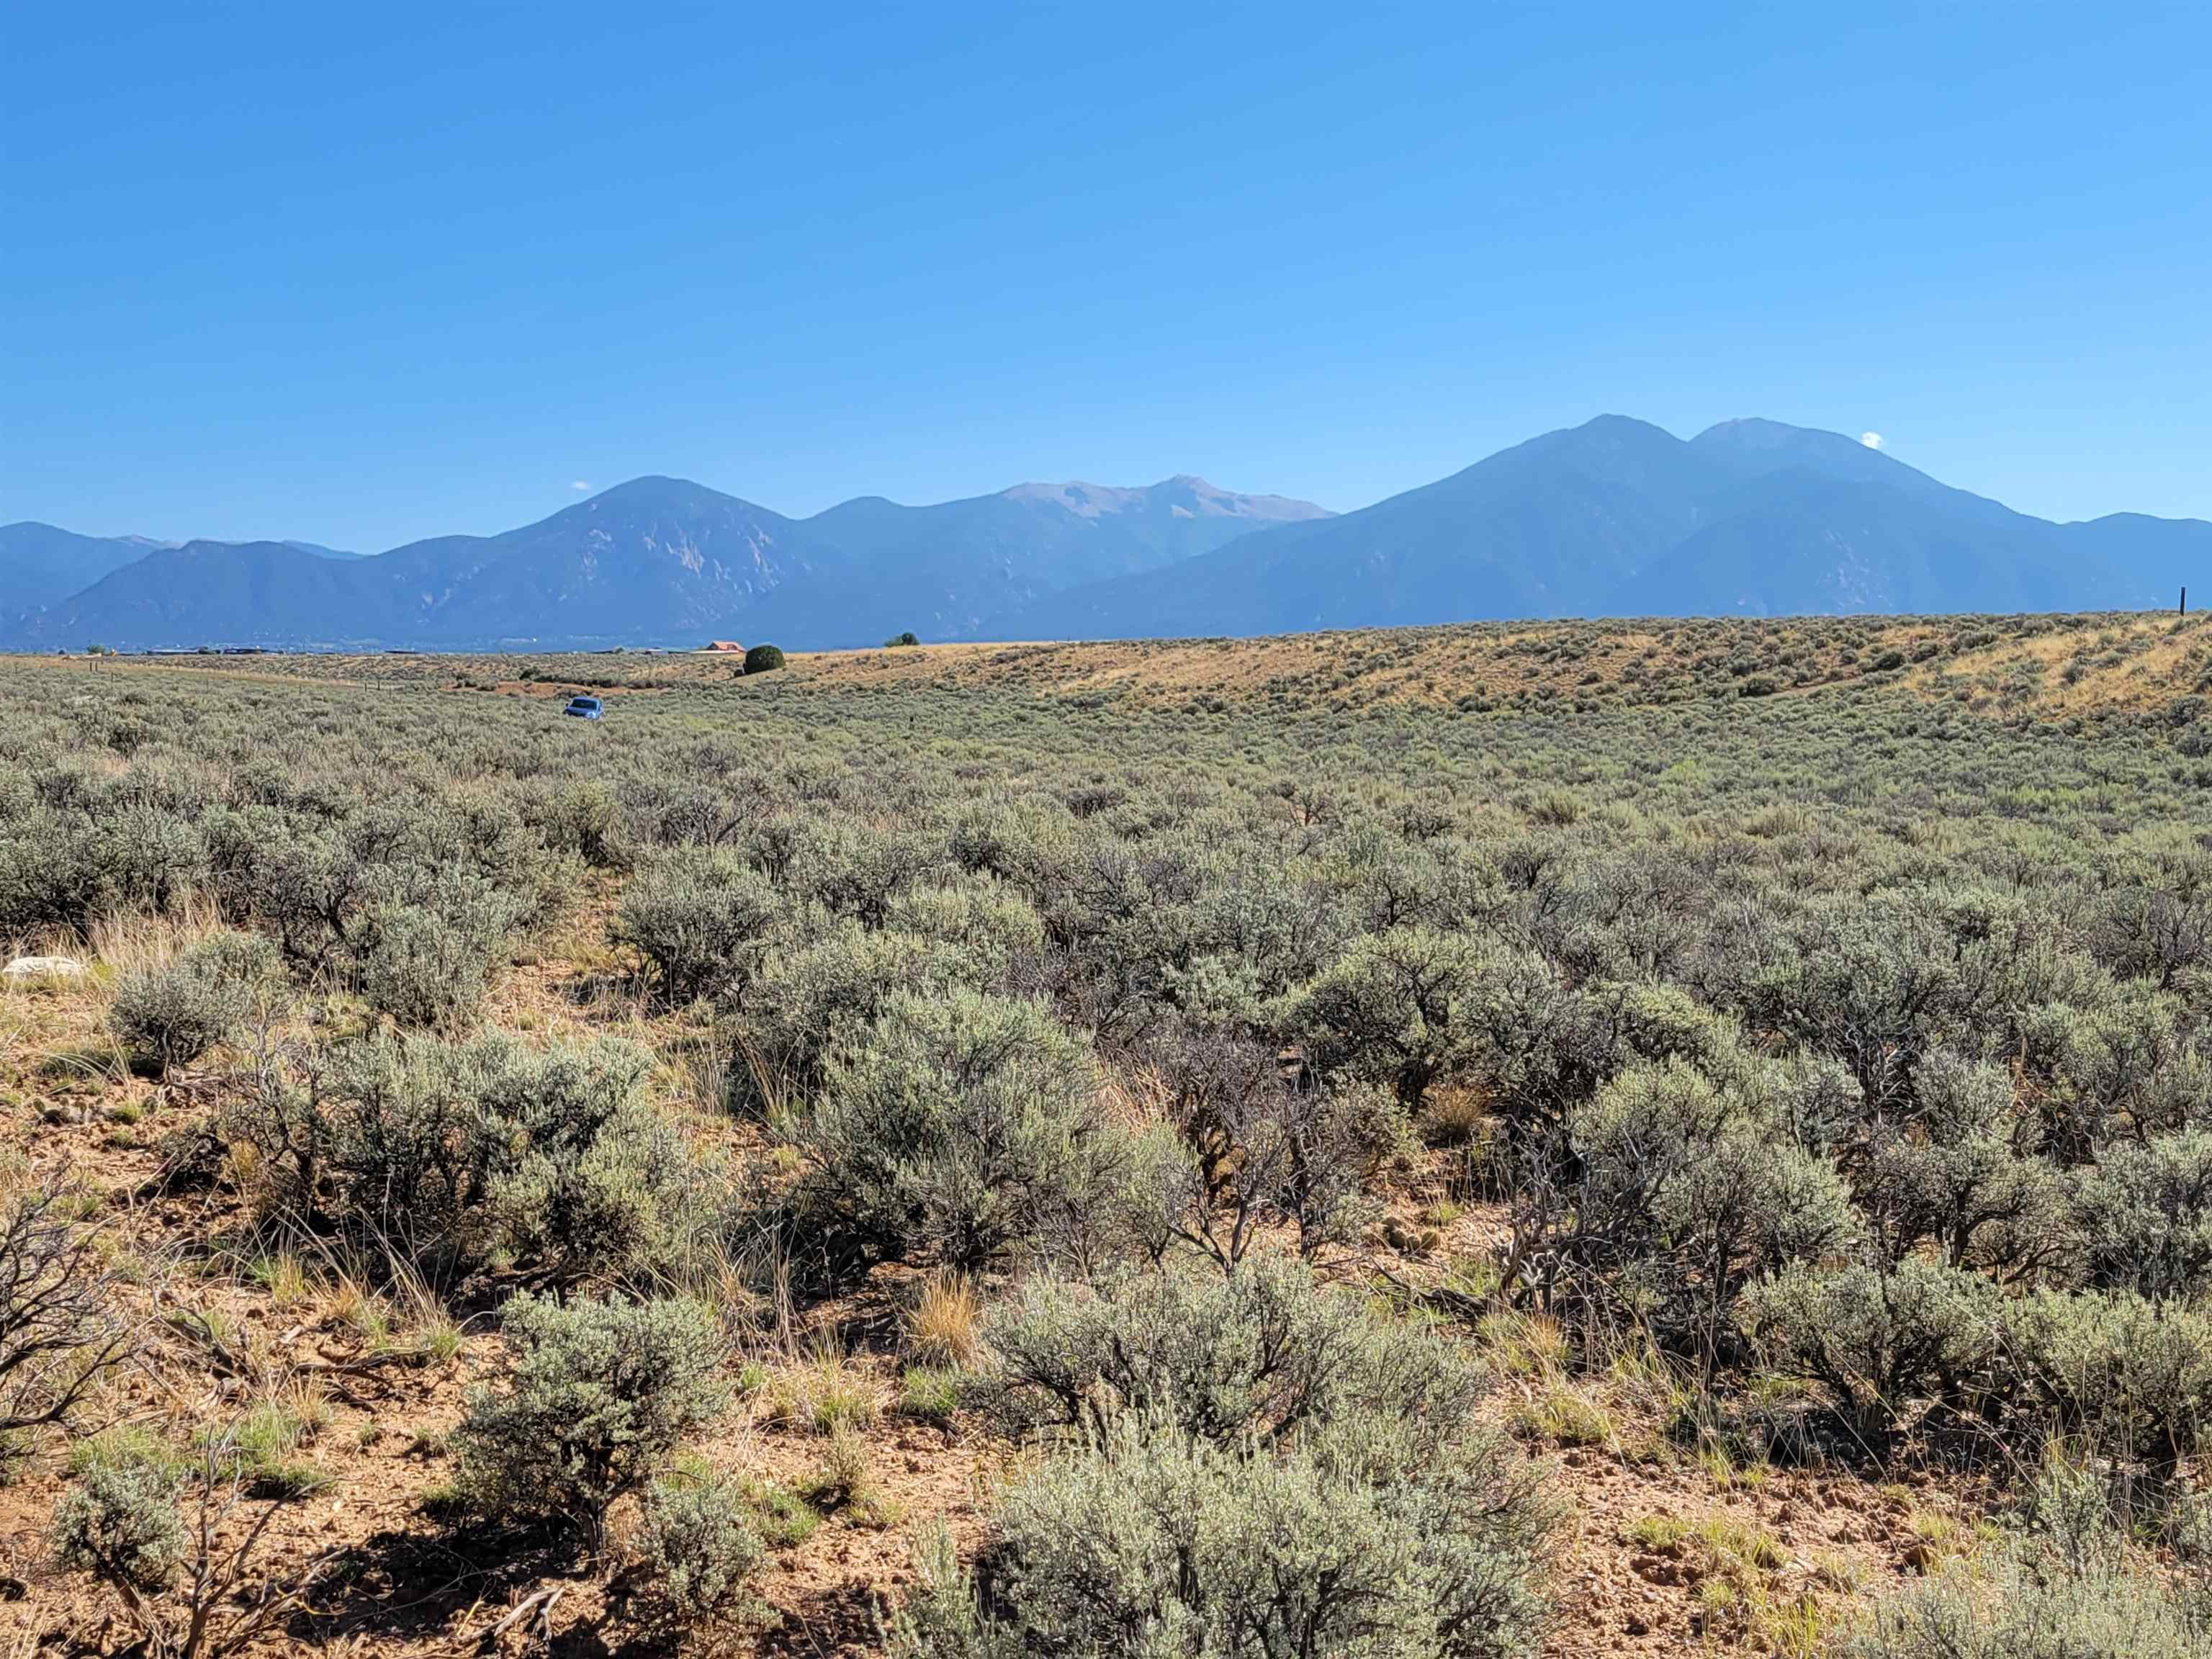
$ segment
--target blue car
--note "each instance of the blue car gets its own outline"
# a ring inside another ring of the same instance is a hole
[[[593,720],[602,720],[604,711],[602,701],[599,697],[579,695],[571,697],[562,711],[565,715]]]

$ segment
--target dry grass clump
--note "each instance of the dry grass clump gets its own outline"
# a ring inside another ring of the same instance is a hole
[[[908,1352],[924,1364],[945,1368],[964,1368],[973,1364],[980,1351],[981,1300],[971,1280],[961,1274],[939,1273],[927,1279],[905,1319]]]

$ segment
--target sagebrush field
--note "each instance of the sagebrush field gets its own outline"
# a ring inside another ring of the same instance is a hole
[[[1139,645],[914,647],[810,658],[746,678],[714,656],[0,659],[0,948],[44,959],[0,981],[0,1626],[13,1653],[867,1653],[1171,1659],[1721,1653],[1896,1659],[2212,1653],[2212,1510],[2200,1469],[2212,1387],[2212,635],[2194,617],[2112,616],[1525,625]],[[562,719],[562,695],[602,692],[603,721]]]

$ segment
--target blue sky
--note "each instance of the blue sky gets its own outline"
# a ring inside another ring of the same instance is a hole
[[[1158,7],[327,6],[15,8],[1,30],[0,520],[37,517],[96,533],[302,537],[369,550],[428,533],[507,528],[639,472],[678,473],[794,514],[862,492],[931,501],[1044,477],[1139,483],[1181,471],[1349,508],[1449,473],[1511,441],[1611,410],[1688,433],[1736,414],[1884,434],[1890,452],[1954,483],[2052,517],[2129,509],[2212,518],[2212,122],[2204,112],[2212,9],[1991,4],[1913,8]]]

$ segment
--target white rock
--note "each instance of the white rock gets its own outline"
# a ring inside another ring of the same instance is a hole
[[[86,971],[84,964],[76,959],[58,956],[27,956],[16,957],[9,962],[4,970],[4,975],[12,981],[34,978],[75,978],[82,976]]]

